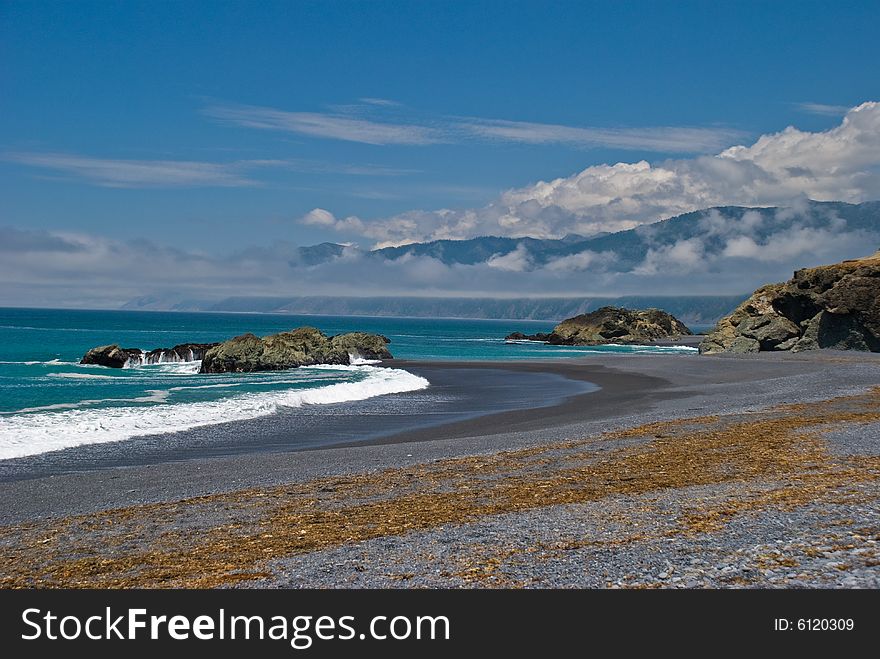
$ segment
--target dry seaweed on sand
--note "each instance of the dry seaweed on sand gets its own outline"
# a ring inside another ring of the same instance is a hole
[[[723,501],[695,501],[681,517],[662,531],[668,535],[693,536],[717,532],[739,515],[761,509],[783,509],[851,497],[858,483],[875,483],[880,475],[880,458],[872,456],[840,456],[829,451],[823,433],[842,427],[880,422],[880,392],[878,388],[864,394],[837,398],[811,405],[790,405],[755,413],[703,417],[647,424],[583,439],[487,455],[442,460],[419,465],[268,488],[253,489],[10,526],[0,529],[0,587],[215,587],[271,576],[271,560],[381,538],[473,522],[484,518],[560,505],[594,502],[621,496],[642,496],[705,485],[734,483],[739,494]],[[471,580],[497,577],[501,563],[516,552],[495,557],[476,551],[460,572]]]

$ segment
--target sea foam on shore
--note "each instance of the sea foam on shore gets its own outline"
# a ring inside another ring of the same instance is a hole
[[[239,394],[217,400],[173,404],[163,403],[147,406],[126,405],[113,407],[51,410],[0,416],[0,459],[22,457],[81,445],[118,441],[140,436],[175,432],[201,426],[244,420],[273,414],[281,409],[362,400],[376,396],[419,390],[429,386],[428,380],[401,369],[383,368],[366,365],[309,367],[316,370],[329,369],[357,373],[362,379],[311,388],[301,388]],[[129,402],[143,402],[134,398]]]

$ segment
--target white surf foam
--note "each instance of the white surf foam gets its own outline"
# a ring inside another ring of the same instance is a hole
[[[76,362],[63,362],[56,358],[51,360],[45,361],[0,361],[0,364],[8,364],[31,365],[72,365],[79,364]]]
[[[317,365],[306,366],[298,368],[293,372],[298,372],[316,370],[323,371],[327,370],[334,371],[350,371],[379,370],[377,369],[363,369],[363,365],[345,365],[323,364],[315,364]]]
[[[139,364],[131,362],[126,362],[123,366],[123,370],[141,371],[177,375],[187,375],[199,373],[201,366],[201,360],[195,360],[193,361],[165,362],[158,362],[150,364]]]
[[[195,361],[193,362],[165,363],[157,365],[155,368],[160,372],[164,374],[177,375],[190,375],[199,373],[201,366],[201,361]]]
[[[22,414],[29,413],[63,409],[75,409],[108,403],[163,403],[167,401],[171,390],[145,390],[147,395],[133,398],[110,398],[82,400],[77,402],[67,403],[61,403],[25,408],[10,413],[4,412],[4,415]],[[0,422],[0,444],[2,444],[2,422]]]
[[[553,354],[576,356],[588,354],[609,355],[652,354],[656,355],[661,354],[686,354],[697,353],[699,349],[688,346],[642,346],[638,347],[634,346],[626,346],[631,349],[615,351],[604,350],[595,348],[573,347],[554,347],[537,351],[530,356],[538,358],[542,355]]]
[[[668,350],[672,349],[683,350],[697,350],[697,348],[690,346],[669,344],[671,345],[656,345],[634,344],[621,344],[609,343],[604,345],[608,347],[654,350]]]
[[[242,383],[227,383],[225,384],[195,385],[191,386],[179,386],[171,387],[169,391],[201,390],[204,389],[227,388],[239,387]]]
[[[381,360],[374,360],[358,357],[350,357],[350,361],[352,365],[368,365],[377,364],[381,363]]]
[[[359,381],[344,382],[313,389],[298,389],[242,394],[214,401],[173,404],[162,403],[146,407],[128,406],[49,411],[0,417],[0,460],[38,454],[80,445],[110,442],[142,436],[176,432],[196,427],[249,419],[271,414],[282,408],[358,401],[381,395],[419,390],[430,386],[426,379],[400,369],[377,368],[370,366],[329,366],[335,370],[356,370],[364,372],[365,377]],[[167,392],[151,392],[154,401]]]
[[[104,375],[81,373],[48,373],[47,377],[70,379],[108,380],[107,379],[111,380],[115,377],[108,375]]]

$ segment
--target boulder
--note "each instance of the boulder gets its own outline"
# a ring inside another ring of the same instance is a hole
[[[880,252],[871,256],[830,265],[798,270],[789,281],[765,286],[757,290],[728,316],[722,319],[700,345],[700,352],[704,354],[770,351],[798,351],[825,348],[880,351]]]
[[[549,342],[570,345],[598,345],[611,343],[632,344],[647,343],[663,339],[674,338],[693,334],[683,323],[670,314],[659,309],[634,310],[607,306],[590,313],[580,315],[564,321],[555,327],[553,333],[558,339]]]
[[[177,355],[181,361],[195,361],[202,360],[207,351],[219,345],[218,341],[213,343],[187,343],[176,345],[165,353],[166,357],[173,353]]]
[[[386,345],[391,342],[386,336],[359,332],[354,332],[335,336],[330,339],[333,348],[345,350],[351,359],[381,360],[393,358]]]
[[[141,354],[141,350],[134,348],[122,348],[117,344],[99,346],[88,350],[81,360],[81,364],[99,365],[114,368],[121,368],[125,366],[131,358]]]
[[[206,352],[219,344],[215,343],[187,343],[168,348],[158,348],[147,351],[136,348],[121,348],[116,344],[101,346],[91,349],[84,355],[80,362],[82,364],[93,364],[116,368],[122,368],[127,365],[138,365],[171,362],[180,362],[201,360]]]
[[[546,342],[550,341],[552,334],[550,333],[537,333],[533,335],[529,335],[519,332],[513,332],[505,337],[505,341],[531,341]]]
[[[507,336],[507,340],[529,340],[542,341],[552,345],[590,346],[614,343],[623,344],[642,344],[664,339],[673,339],[693,334],[683,323],[667,312],[657,309],[635,310],[609,306],[605,306],[590,313],[580,315],[563,321],[555,327],[552,333],[529,335],[514,333]]]

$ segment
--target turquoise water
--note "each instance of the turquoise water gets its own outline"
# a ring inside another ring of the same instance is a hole
[[[383,369],[366,364],[347,367],[313,367],[273,373],[200,375],[197,362],[148,365],[123,369],[78,365],[79,358],[91,347],[112,343],[145,349],[169,347],[179,343],[220,341],[249,331],[262,336],[304,325],[314,325],[329,335],[352,331],[378,332],[391,339],[390,349],[396,358],[427,360],[498,360],[573,357],[593,353],[668,352],[691,353],[693,349],[608,346],[593,348],[554,347],[533,343],[507,344],[502,337],[513,331],[528,333],[551,331],[553,322],[203,313],[0,309],[0,459],[22,456],[88,443],[104,442],[262,416],[285,407],[359,400],[377,395],[417,390],[429,386],[428,381],[400,369]]]

